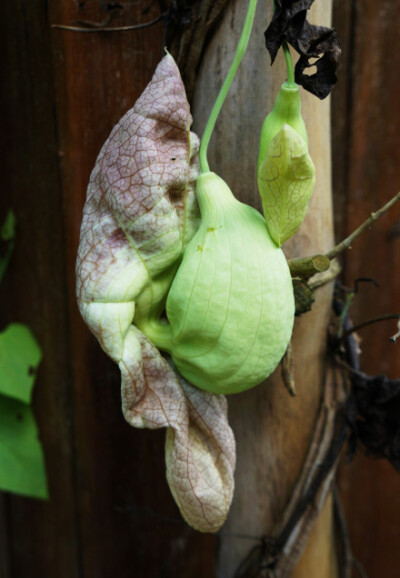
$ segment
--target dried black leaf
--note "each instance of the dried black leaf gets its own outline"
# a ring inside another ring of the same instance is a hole
[[[335,295],[333,304],[334,312],[342,322],[342,329],[347,336],[343,339],[339,336],[331,340],[331,345],[339,358],[343,361],[349,372],[348,376],[351,383],[351,393],[346,404],[346,417],[351,429],[351,433],[348,443],[347,457],[352,458],[359,443],[363,446],[367,455],[377,458],[386,458],[400,474],[400,379],[389,379],[386,375],[370,376],[360,371],[358,349],[355,334],[349,332],[352,324],[346,312],[346,296],[349,291],[337,283],[335,290]],[[357,281],[353,291],[354,296],[358,290],[358,284],[362,281],[375,282],[368,278],[361,278]]]
[[[357,414],[356,418],[351,420],[355,436],[364,446],[369,456],[388,459],[395,469],[400,473],[400,380],[392,380],[383,375],[373,377],[357,371],[353,373],[351,377],[355,407]]]
[[[362,283],[370,283],[376,287],[379,288],[379,284],[373,278],[367,277],[360,277],[355,280],[354,285],[353,291],[356,295],[358,293],[359,289],[359,285]]]
[[[193,13],[192,7],[196,0],[172,0],[169,2],[159,2],[163,13],[163,19],[166,26],[170,25],[177,26],[184,26],[190,23],[192,19]]]
[[[267,48],[271,58],[272,65],[283,40],[289,41],[287,34],[289,30],[294,29],[292,36],[296,36],[295,30],[299,34],[306,18],[306,13],[313,3],[314,0],[276,0],[274,14],[271,22],[265,33],[265,40]]]
[[[298,51],[301,55],[295,67],[295,80],[307,90],[322,99],[328,96],[332,90],[337,80],[336,72],[341,52],[335,29],[310,25],[306,20],[303,27],[303,32],[298,42],[299,47]],[[305,72],[308,68],[316,66],[316,72],[310,75]]]
[[[306,19],[307,11],[312,5],[314,0],[275,0],[275,12],[271,22],[265,33],[266,46],[269,52],[272,64],[280,47],[285,40],[301,55],[295,67],[295,80],[307,90],[321,99],[325,98],[331,91],[337,80],[336,72],[341,52],[337,34],[333,28],[311,25]],[[305,72],[311,67],[315,67],[315,71],[312,75]]]

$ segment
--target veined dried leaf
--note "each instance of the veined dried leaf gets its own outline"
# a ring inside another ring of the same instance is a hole
[[[286,123],[269,144],[265,158],[260,167],[258,174],[258,181],[259,189],[262,200],[264,214],[271,237],[280,246],[296,232],[304,219],[313,190],[315,182],[315,169],[307,148],[307,144],[301,136],[291,127]]]
[[[172,493],[184,517],[192,526],[201,531],[212,532],[217,531],[225,520],[233,494],[233,473],[235,462],[235,444],[233,434],[227,422],[227,402],[224,396],[207,393],[191,385],[175,373],[166,360],[143,334],[136,328],[132,326],[130,339],[140,348],[130,360],[129,367],[136,367],[136,374],[132,376],[136,388],[132,387],[130,378],[122,380],[123,411],[126,419],[132,426],[153,429],[167,426],[166,451],[167,479]],[[139,357],[142,361],[142,365],[138,366]]]
[[[200,531],[216,531],[225,520],[232,496],[235,455],[233,435],[227,421],[225,399],[194,388],[178,376],[150,341],[135,327],[160,313],[184,248],[197,229],[199,216],[194,190],[194,183],[198,173],[197,153],[199,140],[190,130],[191,118],[183,84],[172,56],[167,55],[160,63],[150,83],[134,106],[115,127],[100,153],[91,176],[84,212],[77,263],[77,297],[82,316],[106,352],[120,366],[122,383],[122,405],[124,414],[130,425],[152,429],[167,427],[167,478],[174,496],[186,520]]]

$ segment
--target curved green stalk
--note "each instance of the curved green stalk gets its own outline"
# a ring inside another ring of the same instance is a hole
[[[282,41],[282,47],[284,54],[286,64],[287,72],[287,85],[291,85],[296,86],[294,74],[293,63],[292,59],[288,45],[286,41]]]
[[[257,4],[257,0],[249,0],[248,8],[242,32],[232,64],[221,89],[215,102],[209,118],[206,125],[201,142],[199,154],[201,173],[209,172],[209,167],[207,159],[207,148],[219,114],[242,59],[246,51],[252,28]]]

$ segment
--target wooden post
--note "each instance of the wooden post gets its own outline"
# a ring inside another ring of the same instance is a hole
[[[230,514],[221,536],[218,564],[218,577],[230,578],[255,542],[234,535],[270,536],[287,503],[300,472],[309,445],[321,399],[321,392],[324,381],[327,332],[331,308],[332,286],[318,290],[312,311],[296,320],[293,344],[295,363],[297,398],[291,398],[282,383],[279,370],[264,384],[252,390],[229,398],[229,418],[236,436],[238,453],[235,494]],[[263,33],[272,15],[272,3],[260,2],[255,27],[248,50],[216,127],[209,151],[210,168],[223,177],[240,199],[258,208],[260,204],[256,181],[256,163],[261,126],[285,77],[285,67],[281,55],[271,69],[263,41]],[[303,114],[308,132],[311,155],[316,166],[317,180],[308,215],[300,230],[283,248],[290,258],[326,252],[333,244],[330,149],[330,114],[329,99],[323,102],[302,92]],[[206,49],[196,84],[193,108],[196,130],[201,134],[212,104],[231,62],[247,6],[247,0],[233,0],[226,8],[221,24]],[[325,569],[324,578],[334,577],[331,501],[319,523],[319,534],[318,563]],[[310,13],[310,21],[323,25],[330,25],[331,2],[319,3]],[[313,576],[309,569],[315,566],[314,551],[310,550],[294,575],[298,578]]]
[[[335,170],[333,174],[337,236],[344,237],[357,227],[362,219],[374,211],[400,190],[400,117],[398,110],[400,87],[399,67],[400,52],[391,48],[397,43],[400,24],[400,6],[398,2],[385,2],[380,10],[375,10],[376,3],[347,2],[340,0],[334,3],[334,24],[340,37],[343,53],[338,85],[333,94],[333,159]],[[400,564],[399,533],[400,509],[400,475],[386,460],[375,460],[367,458],[359,453],[351,464],[344,464],[340,473],[340,487],[354,556],[364,568],[367,578],[398,578]],[[350,313],[355,324],[384,313],[399,312],[400,274],[400,208],[399,203],[344,254],[343,278],[346,285],[353,288],[355,279],[362,277],[371,277],[379,284],[379,288],[368,284],[362,288],[354,301]],[[400,344],[391,344],[388,339],[396,330],[396,321],[390,321],[372,326],[360,332],[362,354],[360,360],[362,370],[372,375],[384,374],[397,380],[400,375]]]

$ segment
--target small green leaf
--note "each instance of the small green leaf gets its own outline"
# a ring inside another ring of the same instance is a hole
[[[0,395],[0,486],[2,490],[14,492],[22,495],[44,499],[48,498],[47,486],[43,454],[38,437],[38,431],[31,408],[23,403]]]
[[[8,326],[0,335],[0,394],[19,400],[25,403],[30,403],[31,399],[32,389],[35,378],[35,373],[41,359],[41,350],[29,328],[22,324],[15,323]]]
[[[282,128],[272,140],[269,145],[264,160],[261,165],[258,174],[258,184],[263,206],[264,215],[271,237],[280,246],[297,231],[305,217],[314,186],[315,180],[315,169],[307,148],[307,144],[297,131],[285,123]]]

